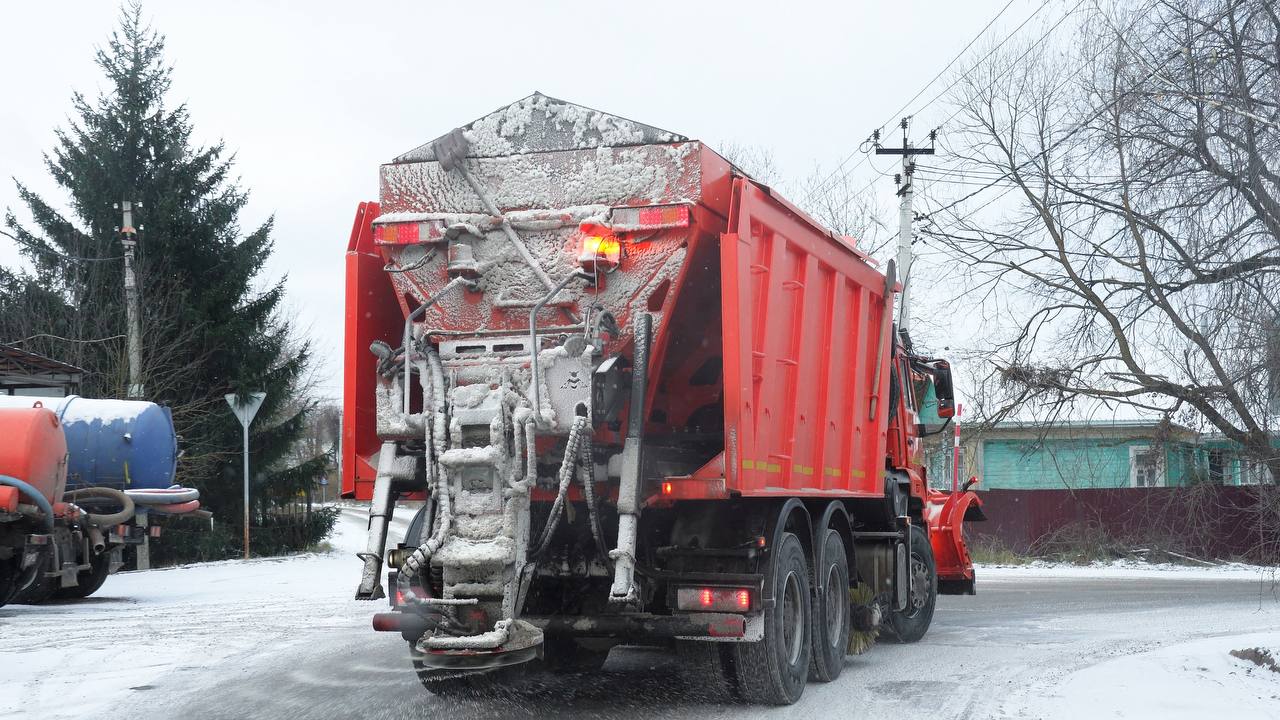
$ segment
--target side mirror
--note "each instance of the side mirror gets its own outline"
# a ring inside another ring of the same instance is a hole
[[[955,399],[950,364],[945,360],[938,360],[932,365],[934,386],[938,404],[937,415],[941,418],[950,418],[955,416]]]

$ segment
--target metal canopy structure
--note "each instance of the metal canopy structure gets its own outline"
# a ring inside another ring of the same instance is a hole
[[[17,391],[37,389],[58,390],[64,395],[77,393],[84,373],[81,368],[9,345],[0,344],[0,394],[9,395],[22,394]]]

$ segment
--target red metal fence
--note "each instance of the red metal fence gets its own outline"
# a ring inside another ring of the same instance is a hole
[[[1280,556],[1280,486],[1195,486],[1190,487],[1057,490],[990,490],[980,492],[988,522],[965,524],[976,545],[992,544],[1023,554],[1048,554],[1092,547],[1121,551],[1140,549],[1166,550],[1204,558],[1226,558],[1275,563]]]

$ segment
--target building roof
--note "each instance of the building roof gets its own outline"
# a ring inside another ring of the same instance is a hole
[[[85,371],[76,366],[10,345],[0,344],[0,389],[6,390],[28,388],[56,387],[79,383]]]
[[[1050,422],[1022,421],[1006,421],[981,429],[977,434],[977,438],[988,439],[1013,438],[1062,438],[1079,439],[1102,436],[1113,438],[1117,436],[1152,437],[1160,433],[1166,434],[1167,438],[1196,443],[1199,436],[1197,432],[1184,426],[1151,419],[1105,419],[1101,420],[1065,420]]]

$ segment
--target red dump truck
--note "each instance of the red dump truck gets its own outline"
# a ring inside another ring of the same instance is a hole
[[[784,705],[798,700],[808,680],[828,681],[840,674],[852,639],[878,632],[904,642],[918,641],[930,625],[937,593],[973,593],[975,576],[962,536],[963,520],[982,518],[976,493],[931,491],[922,463],[920,409],[927,393],[945,418],[953,404],[948,362],[916,354],[893,321],[894,270],[884,272],[848,238],[837,236],[700,142],[536,93],[400,156],[381,167],[380,201],[360,204],[347,248],[343,495],[372,502],[358,598],[390,597],[391,610],[374,616],[375,629],[402,633],[424,686],[439,694],[501,681],[509,668],[537,659],[554,669],[601,663],[612,644],[666,644],[706,663],[749,701]],[[424,500],[403,544],[387,550],[387,524],[398,497]]]

